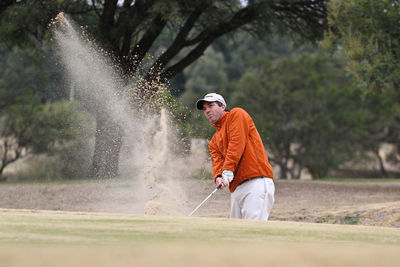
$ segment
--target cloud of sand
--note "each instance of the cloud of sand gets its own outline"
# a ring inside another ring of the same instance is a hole
[[[181,182],[190,170],[188,162],[184,157],[174,154],[172,147],[180,144],[175,135],[173,123],[164,109],[159,112],[154,112],[147,114],[142,110],[133,107],[128,98],[121,93],[124,85],[120,75],[105,53],[101,50],[75,26],[71,20],[67,18],[61,13],[54,21],[54,37],[58,58],[64,70],[66,79],[73,91],[73,96],[89,110],[93,112],[99,109],[122,127],[124,131],[123,144],[121,151],[121,176],[133,183],[136,197],[132,207],[137,207],[130,212],[163,215],[180,215],[187,214],[186,199],[185,191]],[[104,198],[102,202],[108,202]],[[110,195],[114,194],[111,190]]]

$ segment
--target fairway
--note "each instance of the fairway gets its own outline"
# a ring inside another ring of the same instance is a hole
[[[286,222],[272,221],[268,222],[250,221],[213,218],[167,217],[98,213],[19,210],[10,210],[2,209],[0,213],[0,266],[113,266],[207,266],[379,266],[396,266],[400,259],[400,229],[394,228]]]

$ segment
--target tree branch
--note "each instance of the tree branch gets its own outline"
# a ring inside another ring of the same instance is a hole
[[[96,13],[98,17],[101,17],[101,15],[95,4],[95,0],[91,0],[92,6],[95,13]]]
[[[192,12],[170,46],[154,63],[150,69],[151,69],[153,73],[156,73],[163,69],[170,60],[179,53],[184,46],[186,42],[186,38],[196,22],[204,10],[203,5]]]
[[[159,35],[164,28],[166,24],[166,23],[165,19],[164,21],[161,15],[159,15],[155,17],[150,26],[139,42],[137,43],[135,47],[132,51],[131,55],[134,61],[134,63],[130,65],[129,72],[134,73],[142,60],[151,47],[153,43]]]
[[[327,22],[326,18],[327,14],[326,0],[316,0],[312,1],[300,1],[292,3],[286,2],[279,3],[271,6],[277,19],[283,22],[286,27],[294,32],[298,33],[309,40],[314,40],[317,36],[317,38],[321,38],[323,33],[327,26]]]
[[[117,25],[118,28],[124,28],[123,41],[124,45],[122,47],[120,55],[123,56],[129,56],[130,45],[132,41],[125,38],[131,38],[134,32],[138,27],[139,25],[143,25],[143,23],[149,15],[150,13],[149,11],[154,4],[154,0],[149,1],[139,0],[134,1],[135,0],[124,0],[123,7],[126,12],[122,12],[118,20]],[[133,1],[135,5],[132,6]]]
[[[104,4],[103,13],[102,15],[101,13],[101,26],[104,27],[103,30],[104,33],[107,33],[106,36],[110,36],[108,33],[114,25],[114,21],[115,13],[118,1],[119,0],[105,0]]]
[[[252,6],[248,6],[240,10],[234,15],[230,21],[220,23],[214,28],[207,28],[204,30],[194,38],[192,40],[188,40],[185,42],[185,46],[190,46],[195,44],[198,43],[212,34],[215,34],[215,32],[225,29],[225,33],[229,32],[237,28],[250,21],[250,20],[247,19],[250,17],[255,20],[254,11],[260,5],[254,5]],[[243,21],[243,20],[245,20],[244,24]]]
[[[184,43],[187,45],[201,40],[201,42],[185,57],[177,63],[167,69],[161,73],[160,77],[160,81],[164,82],[171,78],[181,71],[200,57],[204,52],[207,47],[214,41],[221,36],[238,28],[250,22],[256,18],[256,12],[254,12],[257,5],[249,6],[240,10],[233,16],[231,20],[218,24],[217,27],[209,28],[201,33],[195,38],[191,41]],[[154,71],[150,69],[145,78],[147,81],[151,81]],[[167,61],[165,65],[168,63]]]

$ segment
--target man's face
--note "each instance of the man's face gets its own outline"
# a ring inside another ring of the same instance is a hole
[[[203,111],[208,121],[209,121],[213,124],[217,122],[224,112],[226,106],[224,105],[223,105],[220,107],[217,102],[203,102]]]

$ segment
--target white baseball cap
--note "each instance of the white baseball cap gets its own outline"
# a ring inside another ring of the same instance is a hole
[[[196,103],[196,105],[197,109],[202,110],[203,110],[203,102],[213,102],[217,101],[226,106],[226,103],[223,97],[220,95],[216,93],[208,93],[210,94],[206,94],[203,99],[199,99]]]

